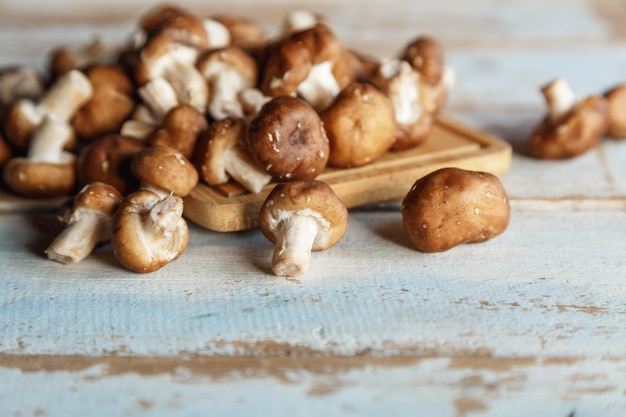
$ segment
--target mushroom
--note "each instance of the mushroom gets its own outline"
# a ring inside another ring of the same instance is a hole
[[[251,55],[255,56],[266,46],[267,38],[265,28],[254,20],[239,16],[222,14],[210,17],[214,20],[218,22],[228,30],[231,39],[230,44],[241,48]]]
[[[157,8],[142,18],[140,24],[141,30],[135,36],[135,42],[137,46],[141,47],[152,38],[164,32],[174,37],[180,42],[202,49],[210,49],[222,47],[228,45],[231,40],[229,31],[219,22],[213,19],[203,19],[180,8],[168,5]]]
[[[396,127],[393,106],[388,97],[375,87],[369,84],[354,83],[340,92],[332,104],[320,115],[330,142],[330,152],[328,165],[341,168],[358,167],[374,161],[387,152],[395,142]]]
[[[148,40],[145,46],[141,49],[138,61],[134,69],[134,73],[137,84],[141,86],[156,78],[161,78],[171,85],[176,94],[178,102],[191,105],[201,112],[205,110],[208,98],[208,87],[206,82],[195,65],[199,52],[195,46],[178,42],[172,31],[163,31]]]
[[[441,252],[463,243],[474,243],[483,242],[504,232],[508,225],[510,217],[509,198],[499,179],[490,173],[447,167],[435,171],[417,180],[402,201],[401,210],[404,227],[410,239],[417,249],[424,252]]]
[[[626,84],[622,84],[612,88],[604,93],[604,96],[608,102],[609,112],[609,125],[607,133],[607,136],[613,138],[626,138]]]
[[[179,257],[185,250],[188,244],[188,225],[182,217],[183,209],[183,199],[174,195],[161,196],[151,190],[140,190],[126,197],[121,203],[112,220],[111,244],[114,256],[128,270],[139,273],[147,273],[156,271]]]
[[[300,276],[307,270],[310,260],[311,250],[318,251],[327,249],[338,243],[344,236],[347,228],[348,218],[348,210],[329,186],[325,183],[315,180],[293,181],[279,184],[269,193],[260,210],[260,227],[265,237],[275,245],[272,261],[272,270],[277,276],[292,277]]]
[[[94,64],[104,64],[108,65],[113,64],[116,60],[120,51],[116,48],[107,44],[100,38],[94,38],[91,42],[77,49],[73,49],[66,47],[60,47],[53,50],[50,55],[50,61],[49,66],[51,74],[56,78],[73,69],[84,69]]]
[[[312,105],[317,111],[321,111],[329,105],[340,90],[339,84],[333,73],[333,69],[341,54],[342,47],[339,41],[327,25],[318,22],[314,27],[285,36],[268,47],[264,69],[259,88],[268,96],[275,97],[282,95],[298,95]]]
[[[66,123],[58,119],[52,114],[47,114],[33,132],[26,157],[15,157],[8,160],[3,167],[3,178],[8,187],[17,194],[26,197],[38,198],[63,196],[69,194],[74,187],[76,181],[75,164],[76,158],[74,154],[63,150],[66,143],[72,138],[73,134],[71,127]]]
[[[140,108],[148,112],[150,118],[138,118],[146,124],[158,124],[165,116],[171,110],[182,103],[173,87],[168,81],[161,77],[157,77],[149,81],[137,89],[137,93],[144,105]]]
[[[318,113],[305,101],[296,97],[288,96],[279,96],[267,102],[250,123],[246,139],[247,145],[257,162],[271,175],[281,181],[313,179],[323,171],[326,166],[329,156],[329,141]]]
[[[36,100],[44,91],[44,85],[40,77],[34,69],[23,67],[9,67],[0,70],[0,108],[10,105],[20,99],[27,99]]]
[[[179,105],[170,110],[165,117],[160,127],[150,133],[145,140],[151,145],[159,145],[168,146],[178,151],[188,159],[191,159],[199,136],[208,128],[208,123],[204,115],[193,107],[189,105]]]
[[[133,97],[135,88],[129,76],[119,66],[100,64],[88,67],[85,72],[93,88],[93,95],[74,115],[71,122],[78,136],[85,140],[90,141],[102,136],[118,132],[123,124],[133,111],[135,104]]]
[[[398,59],[385,59],[379,65],[373,77],[372,82],[391,99],[394,109],[398,130],[396,136],[396,141],[393,146],[393,150],[402,150],[415,147],[424,142],[428,136],[434,123],[434,111],[437,107],[430,103],[425,102],[425,97],[421,94],[419,73],[406,61]]]
[[[246,126],[243,120],[229,117],[214,122],[206,132],[199,139],[195,153],[194,161],[197,167],[201,179],[210,185],[216,185],[226,183],[231,177],[249,191],[253,193],[260,192],[264,186],[268,184],[272,178],[252,157],[242,141],[245,136]]]
[[[170,147],[159,145],[154,145],[146,148],[134,155],[131,161],[131,171],[135,177],[141,181],[141,188],[151,190],[163,197],[170,194],[182,197],[188,195],[198,182],[198,173],[193,164],[181,153]]]
[[[439,110],[445,102],[448,91],[454,82],[455,75],[451,67],[445,64],[443,49],[440,43],[435,39],[429,36],[420,36],[408,43],[400,58],[406,60],[420,75],[421,84],[420,82],[421,94],[427,97],[424,101],[436,107],[433,111]]]
[[[102,182],[113,186],[125,196],[139,187],[139,182],[131,172],[130,166],[132,157],[147,146],[146,142],[138,139],[117,134],[109,134],[101,137],[89,143],[80,153],[77,160],[77,176],[79,187],[95,182]]]
[[[546,85],[541,89],[548,105],[548,115],[540,122],[531,135],[529,143],[531,153],[535,156],[542,159],[563,159],[572,158],[582,154],[596,145],[607,130],[609,121],[608,116],[608,103],[604,97],[593,95],[579,101],[564,78],[558,78]]]
[[[230,116],[243,118],[244,114],[238,95],[244,89],[252,88],[256,85],[258,76],[256,61],[242,49],[235,46],[230,46],[212,51],[200,59],[197,65],[199,70],[208,82],[211,93],[207,109],[213,119],[218,120]]]
[[[93,91],[90,81],[83,73],[77,70],[71,70],[56,80],[54,84],[46,91],[37,104],[27,99],[18,100],[11,108],[5,120],[5,134],[8,141],[20,149],[26,149],[32,133],[35,128],[47,114],[52,114],[62,122],[68,122],[77,110],[91,98]]]
[[[49,259],[65,264],[80,262],[91,253],[98,243],[109,242],[112,218],[123,197],[115,187],[101,182],[96,182],[87,185],[76,195],[72,208],[67,214],[67,223],[63,231],[54,239],[45,252]]]

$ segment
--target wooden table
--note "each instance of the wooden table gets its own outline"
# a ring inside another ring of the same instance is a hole
[[[558,76],[564,76],[580,96],[598,93],[626,79],[626,3],[619,0],[404,1],[398,0],[336,3],[233,0],[227,3],[191,1],[183,4],[195,13],[231,13],[256,18],[275,28],[294,6],[322,12],[345,44],[381,56],[394,55],[410,38],[425,32],[441,40],[458,77],[445,113],[450,117],[511,142],[515,150],[510,171],[501,178],[511,198],[512,218],[506,233],[486,243],[461,246],[439,254],[424,254],[412,249],[402,227],[398,202],[351,210],[347,237],[334,249],[314,254],[308,273],[299,280],[284,280],[268,273],[272,248],[258,230],[219,234],[192,225],[190,245],[182,258],[155,273],[140,276],[120,268],[106,246],[78,265],[66,266],[45,260],[43,251],[59,228],[53,212],[0,213],[0,416],[179,416],[308,416],[345,415],[606,417],[626,415],[626,142],[609,140],[578,158],[565,161],[542,161],[527,157],[526,140],[546,109],[538,87]],[[97,6],[72,0],[0,2],[0,65],[19,63],[43,69],[46,52],[58,45],[83,45],[94,36],[123,41],[151,2],[111,0]]]

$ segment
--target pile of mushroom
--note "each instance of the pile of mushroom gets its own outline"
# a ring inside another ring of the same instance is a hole
[[[341,169],[370,164],[385,154],[419,146],[427,138],[454,80],[454,72],[445,64],[441,45],[431,37],[421,36],[402,46],[399,56],[372,58],[353,51],[343,45],[330,26],[314,13],[290,12],[276,35],[269,36],[261,24],[245,18],[221,15],[202,17],[175,6],[162,6],[143,15],[126,45],[110,46],[99,39],[78,50],[59,48],[52,51],[47,74],[40,75],[29,69],[11,68],[0,72],[0,158],[5,186],[17,194],[28,197],[76,196],[73,210],[62,216],[68,226],[46,251],[50,259],[64,263],[79,262],[99,243],[110,241],[114,255],[125,268],[141,273],[155,271],[181,256],[188,243],[188,229],[183,214],[184,199],[199,182],[212,186],[233,181],[252,194],[274,187],[264,204],[259,221],[268,240],[276,243],[272,272],[284,276],[298,276],[307,269],[310,251],[324,249],[339,242],[347,229],[347,209],[328,186],[314,179],[329,166]],[[73,234],[88,227],[94,228],[80,254],[75,254]],[[294,237],[290,229],[305,230],[304,236]],[[82,208],[87,202],[96,209]]]

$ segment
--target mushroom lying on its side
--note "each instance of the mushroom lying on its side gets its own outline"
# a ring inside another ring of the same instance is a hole
[[[272,262],[272,270],[277,276],[292,277],[300,276],[307,270],[310,260],[310,252],[324,250],[338,243],[343,237],[347,229],[348,217],[348,211],[342,202],[328,185],[315,179],[307,181],[295,181],[278,184],[270,193],[264,202],[260,211],[260,226],[263,233],[268,240],[275,244]]]
[[[73,206],[67,216],[67,224],[63,231],[58,235],[46,250],[47,257],[51,260],[66,264],[80,262],[91,253],[98,243],[107,242],[110,238],[111,220],[123,197],[113,186],[99,182],[86,185],[76,196]]]
[[[73,136],[73,132],[70,125],[56,118],[52,113],[45,116],[36,128],[30,141],[26,157],[13,157],[6,162],[3,168],[3,179],[7,186],[15,193],[25,197],[40,198],[64,196],[70,193],[74,188],[76,181],[75,155],[62,149]]]
[[[273,178],[256,162],[242,142],[246,129],[245,122],[240,119],[229,117],[214,122],[208,130],[200,137],[195,151],[194,160],[202,180],[211,185],[216,185],[228,182],[231,177],[246,189],[253,193],[260,192]]]
[[[606,132],[608,127],[608,102],[603,96],[593,95],[580,100],[576,97],[566,81],[561,77],[544,86],[541,90],[546,100],[549,110],[548,114],[537,126],[531,136],[529,143],[531,153],[536,157],[542,159],[566,159],[575,157],[582,154],[595,146]]]
[[[188,241],[188,227],[186,221],[182,218],[183,206],[182,198],[172,195],[161,197],[151,190],[141,190],[128,196],[123,200],[113,218],[112,226],[111,243],[114,255],[121,265],[134,272],[145,273],[156,271],[179,257],[187,247]]]
[[[411,241],[420,252],[442,252],[464,243],[474,243],[483,242],[503,233],[509,224],[510,214],[509,198],[500,180],[494,174],[449,167],[437,170],[417,180],[402,202],[401,209],[404,227]]]

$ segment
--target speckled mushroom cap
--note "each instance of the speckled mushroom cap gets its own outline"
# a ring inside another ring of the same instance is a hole
[[[373,85],[355,83],[342,90],[331,105],[321,115],[330,143],[330,153],[328,165],[338,167],[357,167],[373,162],[389,150],[396,140],[396,125],[393,106],[389,98]]]
[[[604,93],[604,97],[607,99],[609,111],[609,125],[607,135],[612,138],[626,138],[626,84],[622,84],[611,89]]]
[[[224,152],[241,141],[245,133],[245,123],[240,119],[229,117],[214,122],[206,132],[199,138],[198,145],[195,151],[194,160],[201,179],[210,185],[222,184],[226,182],[231,178],[225,170],[223,159]]]
[[[307,103],[303,100],[292,96],[279,96],[267,102],[250,123],[246,140],[251,153],[260,165],[271,175],[280,181],[313,179],[323,171],[328,161],[329,155],[329,141],[322,122],[317,112]]]
[[[117,134],[112,134],[98,138],[87,145],[80,153],[77,160],[77,176],[79,185],[83,186],[96,181],[103,182],[112,185],[124,195],[138,188],[139,182],[131,172],[130,166],[132,157],[146,147],[146,142],[142,140]]]
[[[157,145],[155,146],[150,146],[139,152],[131,159],[131,171],[139,180],[153,187],[178,196],[183,197],[190,193],[198,181],[198,173],[192,163],[183,155],[179,152],[166,146]]]
[[[317,64],[328,61],[333,62],[340,58],[342,48],[339,41],[329,27],[321,22],[309,29],[293,33],[282,38],[268,47],[264,69],[261,79],[260,88],[265,94],[271,97],[293,94],[300,83],[306,79],[312,67]]]
[[[150,145],[159,145],[171,147],[182,153],[187,159],[191,158],[199,136],[208,128],[208,122],[203,114],[190,104],[183,104],[175,107],[168,112],[162,122],[161,127],[157,129],[148,136],[147,140]]]
[[[410,63],[412,67],[416,69],[420,74],[423,80],[429,84],[434,85],[440,82],[443,74],[444,64],[443,50],[440,44],[434,38],[427,36],[420,36],[408,44],[402,54],[402,58]]]
[[[575,157],[594,147],[605,133],[608,127],[608,104],[606,99],[601,96],[591,96],[582,100],[571,109],[559,123],[553,124],[547,116],[537,127],[531,136],[529,144],[531,153],[535,156],[542,159],[563,159]]]
[[[94,182],[84,186],[76,196],[74,200],[73,211],[81,208],[85,208],[91,210],[110,216],[114,214],[123,198],[122,194],[113,186],[102,182]]]
[[[290,216],[310,216],[318,221],[319,231],[313,243],[312,250],[324,250],[338,243],[344,236],[347,228],[348,216],[348,210],[331,188],[326,183],[314,180],[294,181],[277,184],[265,200],[260,211],[260,227],[265,237],[274,244],[277,239],[275,234],[283,220]]]
[[[508,196],[499,179],[494,174],[449,167],[437,170],[417,180],[402,201],[401,210],[404,227],[410,239],[418,250],[425,252],[441,252],[463,243],[476,243],[485,241],[502,233],[508,226],[510,215],[509,201]]]

